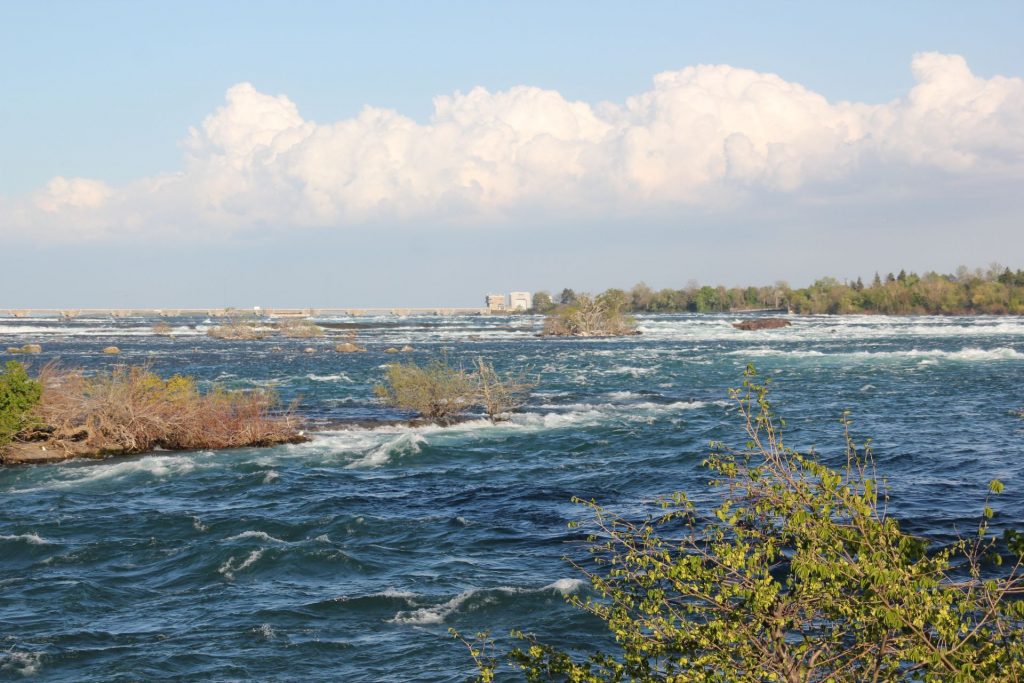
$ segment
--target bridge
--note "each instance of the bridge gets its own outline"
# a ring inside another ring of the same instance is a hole
[[[488,315],[488,308],[437,307],[433,308],[258,308],[249,309],[229,308],[154,309],[140,308],[74,308],[56,309],[34,308],[0,309],[0,318],[16,318],[45,317],[67,319],[82,317],[92,318],[99,317],[125,318],[136,317],[194,317],[227,318],[253,317],[270,318],[289,318],[388,316],[434,315],[438,316],[471,315]]]

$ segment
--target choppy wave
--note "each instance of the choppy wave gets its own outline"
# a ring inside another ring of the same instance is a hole
[[[398,612],[389,621],[396,624],[416,625],[439,624],[461,610],[476,610],[497,602],[505,597],[526,594],[537,594],[554,592],[563,595],[579,591],[585,582],[578,579],[561,579],[538,589],[503,586],[492,588],[475,588],[464,591],[444,602],[439,604],[424,606]],[[410,601],[414,603],[419,600],[418,596],[409,596]]]
[[[271,543],[286,544],[286,541],[276,538],[265,532],[256,530],[248,530],[243,532],[226,538],[225,541],[232,541],[250,539],[255,539],[264,542]]]
[[[21,542],[31,545],[49,545],[51,542],[43,538],[36,533],[30,531],[29,533],[15,534],[8,535],[0,534],[0,541]]]
[[[266,550],[261,548],[250,552],[248,556],[243,559],[236,560],[233,555],[218,568],[218,572],[224,576],[228,581],[234,581],[236,573],[248,568],[255,564],[263,555]]]
[[[967,362],[986,362],[1024,359],[1024,353],[1009,347],[1002,347],[991,349],[972,348],[950,351],[936,349],[928,350],[915,349],[892,351],[844,351],[826,352],[810,349],[787,349],[765,348],[742,349],[729,352],[732,356],[755,357],[782,356],[780,357],[853,359],[866,361],[891,359],[930,360],[945,360]]]

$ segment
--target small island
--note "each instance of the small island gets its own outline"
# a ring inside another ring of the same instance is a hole
[[[279,410],[277,396],[269,390],[241,391],[216,386],[206,393],[200,392],[194,378],[178,375],[163,379],[144,366],[116,366],[108,371],[88,376],[80,370],[62,370],[53,365],[45,365],[34,380],[17,361],[9,361],[0,376],[0,460],[4,465],[55,462],[76,458],[92,458],[143,453],[157,449],[186,450],[267,446],[308,441],[297,418],[291,410]]]
[[[545,318],[543,329],[539,336],[546,337],[614,337],[640,334],[635,319],[623,313],[625,301],[606,293],[595,297],[585,294],[574,295],[572,299],[552,309]]]

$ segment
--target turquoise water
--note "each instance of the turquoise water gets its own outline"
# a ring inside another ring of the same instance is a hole
[[[355,326],[368,354],[339,354],[328,351],[348,330],[337,328],[321,341],[224,342],[205,337],[207,321],[176,319],[170,338],[151,334],[152,319],[0,320],[0,347],[40,342],[45,350],[34,366],[56,357],[68,366],[148,362],[160,373],[183,372],[236,387],[273,386],[318,425],[310,443],[275,448],[173,453],[0,470],[0,680],[96,681],[147,680],[463,681],[472,669],[464,649],[447,635],[447,628],[503,634],[516,627],[581,648],[607,638],[599,624],[563,604],[566,593],[586,594],[587,586],[562,558],[585,558],[580,536],[566,524],[585,515],[570,497],[596,498],[624,514],[642,515],[659,495],[682,489],[704,501],[710,497],[701,463],[711,439],[743,443],[737,416],[726,396],[750,361],[773,380],[775,405],[791,426],[790,446],[815,446],[827,459],[841,454],[841,411],[852,410],[857,438],[874,437],[879,473],[890,481],[893,510],[911,530],[945,542],[974,524],[989,479],[1006,482],[997,524],[1024,527],[1024,421],[1010,412],[1024,406],[1024,321],[1020,318],[795,317],[791,328],[760,332],[736,332],[728,316],[641,317],[642,336],[615,340],[536,339],[537,318],[387,318],[323,321]],[[394,357],[383,350],[411,343],[420,362],[445,349],[455,363],[483,355],[501,369],[528,367],[540,376],[540,389],[512,423],[493,425],[478,419],[449,428],[387,426],[339,429],[339,422],[401,418],[373,400],[372,387]],[[116,360],[98,353],[112,343],[124,351]]]

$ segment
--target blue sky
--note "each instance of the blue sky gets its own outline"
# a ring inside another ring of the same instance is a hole
[[[825,274],[851,277],[892,269],[948,269],[997,261],[1024,268],[1021,216],[1020,78],[1024,75],[1024,4],[1017,2],[785,3],[399,2],[1,2],[0,18],[0,243],[29,256],[0,270],[0,305],[474,305],[486,290],[624,287],[644,278],[653,286],[682,286],[690,279],[732,285],[785,279],[799,285]],[[24,289],[42,261],[53,275]],[[360,140],[391,156],[368,155]],[[449,109],[436,110],[436,97],[448,97]],[[685,71],[699,65],[723,65],[724,69]],[[676,74],[653,87],[658,73]],[[709,135],[708,149],[692,144]]]

